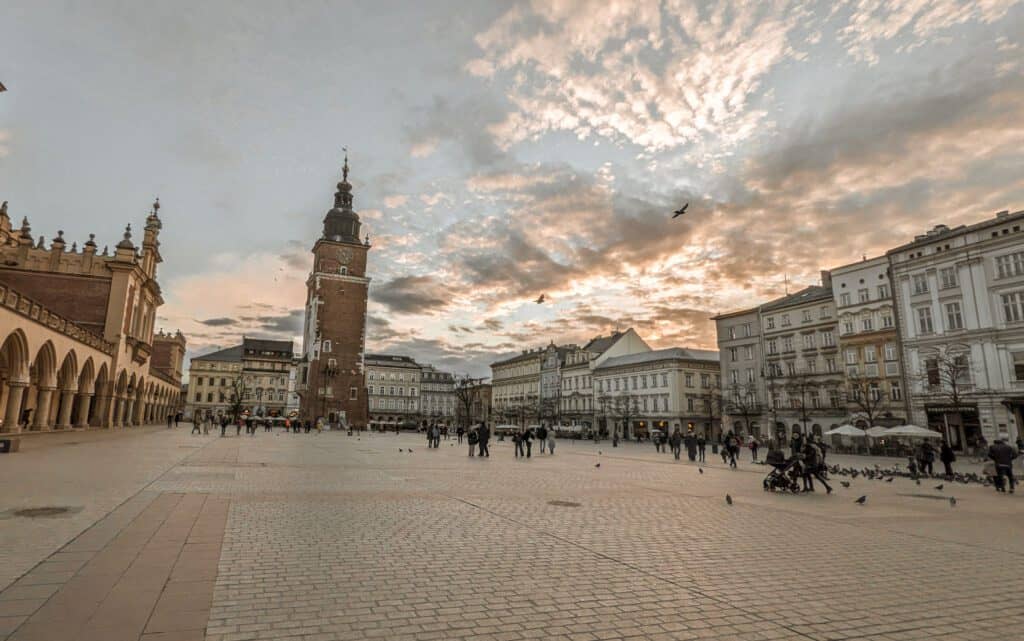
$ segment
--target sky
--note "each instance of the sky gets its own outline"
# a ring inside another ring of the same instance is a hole
[[[486,376],[496,357],[530,347],[585,341],[617,329],[634,328],[654,347],[715,347],[714,314],[757,304],[818,280],[820,270],[877,255],[940,223],[956,225],[1024,208],[1024,3],[1016,0],[638,1],[208,2],[66,2],[6,0],[0,8],[0,82],[0,192],[14,219],[29,216],[34,233],[115,245],[127,222],[140,229],[153,198],[160,196],[163,305],[157,325],[186,333],[190,356],[237,343],[241,335],[293,339],[298,352],[311,253],[340,176],[344,147],[348,148],[356,208],[371,239],[367,350],[412,356],[452,372]],[[688,213],[672,221],[670,213],[688,201]]]

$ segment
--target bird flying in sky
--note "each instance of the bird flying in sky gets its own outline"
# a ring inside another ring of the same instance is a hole
[[[672,220],[684,214],[689,206],[688,202],[679,209],[674,211],[673,213]]]

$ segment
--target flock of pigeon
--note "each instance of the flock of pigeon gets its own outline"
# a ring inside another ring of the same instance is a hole
[[[892,482],[895,477],[910,478],[916,481],[917,485],[921,485],[921,478],[897,467],[890,469],[883,469],[877,465],[872,468],[849,468],[838,466],[828,466],[829,475],[840,476],[848,476],[854,479],[861,477],[868,480],[880,480],[886,482]],[[987,477],[973,472],[964,474],[956,472],[947,482],[966,484],[975,483],[988,487],[992,485],[992,481]],[[943,485],[941,484],[934,489],[943,490]]]

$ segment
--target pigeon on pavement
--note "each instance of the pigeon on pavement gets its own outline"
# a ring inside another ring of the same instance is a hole
[[[847,481],[840,481],[840,484],[845,488],[849,488],[851,484]]]
[[[955,507],[957,503],[957,502],[956,498],[951,496],[950,498],[949,496],[949,502],[951,507]]]
[[[704,474],[703,470],[702,468],[698,468],[699,473],[702,475]]]
[[[597,463],[595,466],[595,468],[599,468],[601,467],[601,463]]]
[[[728,505],[732,505],[733,504],[733,500],[731,496],[732,495],[727,494],[726,497],[726,501]]]
[[[862,505],[866,503],[867,497],[866,495],[862,495],[855,501],[856,503]]]
[[[940,491],[942,491],[944,487],[944,484],[940,484],[936,486],[935,485],[934,489]]]

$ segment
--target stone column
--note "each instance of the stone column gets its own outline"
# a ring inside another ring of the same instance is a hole
[[[75,390],[62,390],[62,403],[56,427],[59,429],[69,429],[72,427],[71,420]]]
[[[121,426],[122,412],[124,400],[119,396],[111,396],[112,409],[110,421],[110,426],[116,428]]]
[[[76,418],[74,427],[81,429],[88,427],[88,424],[90,408],[93,395],[89,393],[81,393],[79,396],[79,400],[78,413]]]
[[[126,426],[133,426],[133,413],[135,402],[134,398],[130,397],[125,400],[125,406],[122,423]]]
[[[8,391],[4,416],[3,431],[7,433],[17,433],[21,431],[18,423],[22,399],[29,384],[20,382],[10,382],[8,385]]]
[[[38,391],[36,399],[36,408],[33,416],[32,427],[37,430],[46,431],[50,430],[49,420],[51,409],[51,405],[54,394],[55,388],[41,388]]]

